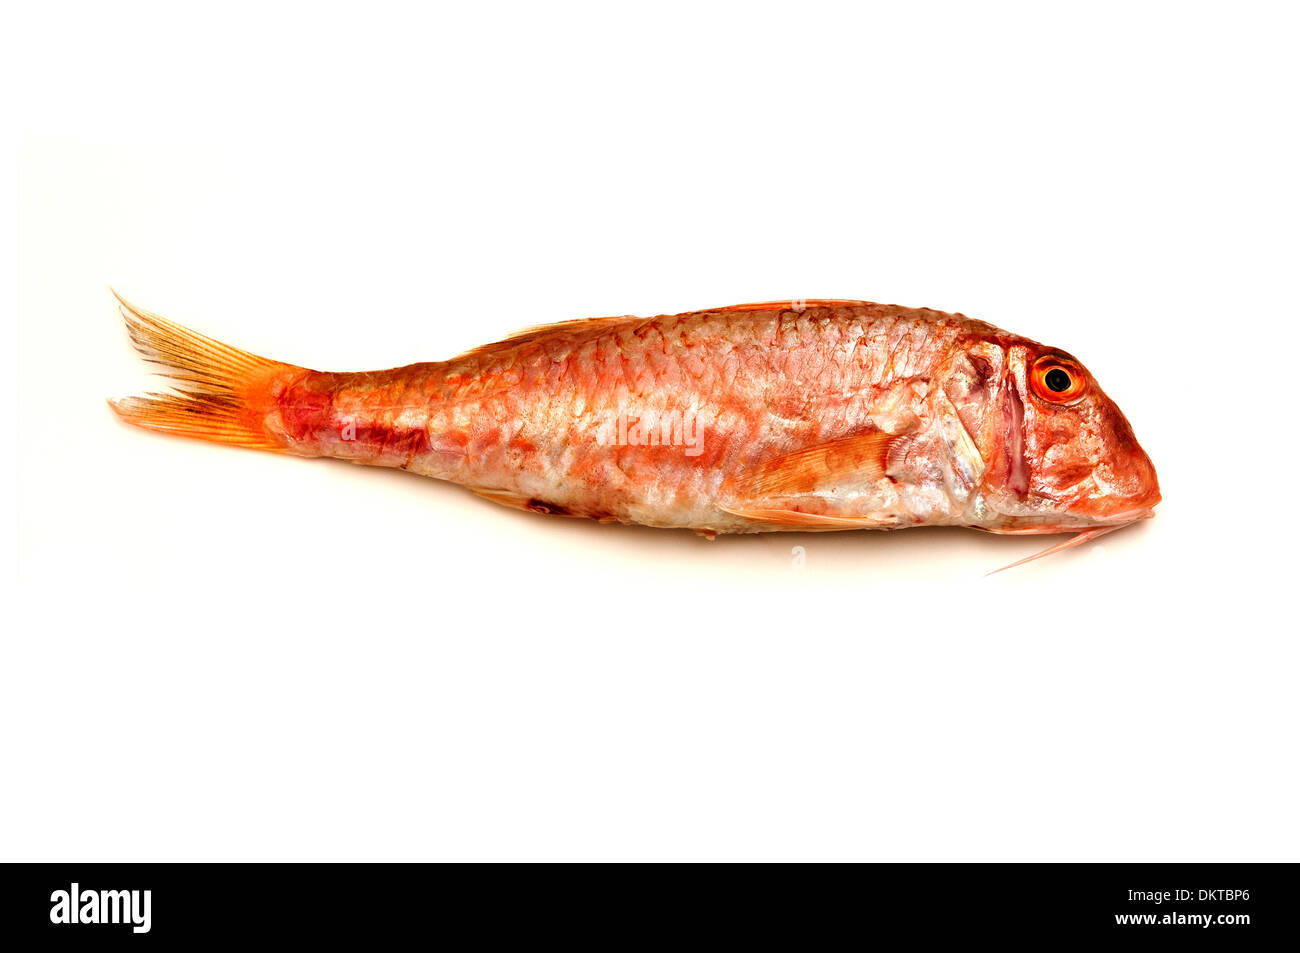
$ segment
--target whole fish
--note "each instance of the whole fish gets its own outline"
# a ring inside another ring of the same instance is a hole
[[[118,298],[135,347],[172,379],[174,392],[110,401],[120,418],[143,428],[245,447],[404,469],[456,483],[496,503],[535,512],[717,533],[878,529],[947,524],[1009,534],[1080,533],[1039,556],[1151,516],[1160,496],[1156,473],[1125,417],[1076,357],[959,314],[857,301],[819,300],[760,303],[665,316],[591,318],[531,329],[446,361],[364,372],[321,372],[256,356],[205,337]]]

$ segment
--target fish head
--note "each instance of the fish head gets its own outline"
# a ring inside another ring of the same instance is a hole
[[[985,466],[980,490],[978,526],[1000,532],[1023,533],[1056,533],[1119,525],[1150,517],[1161,497],[1155,469],[1120,408],[1106,395],[1084,364],[1067,352],[1022,339],[994,343],[984,342],[972,350],[969,357],[985,386],[971,388],[966,406],[956,403],[968,431],[976,424],[973,437]]]

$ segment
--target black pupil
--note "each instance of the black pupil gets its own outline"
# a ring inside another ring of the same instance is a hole
[[[1069,374],[1064,370],[1060,368],[1053,368],[1046,373],[1044,380],[1047,386],[1052,392],[1060,393],[1069,389],[1071,385],[1071,379]]]

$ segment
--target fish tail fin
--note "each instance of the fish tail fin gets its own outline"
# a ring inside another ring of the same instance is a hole
[[[265,427],[266,416],[274,404],[272,385],[303,369],[234,348],[132,305],[115,292],[132,342],[146,360],[161,367],[159,373],[171,379],[174,393],[154,393],[108,401],[121,419],[141,428],[236,446],[282,452],[288,448]]]

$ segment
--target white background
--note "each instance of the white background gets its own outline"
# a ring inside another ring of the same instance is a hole
[[[456,5],[28,5],[17,16],[9,97],[18,140],[17,587],[9,600],[0,674],[0,855],[7,859],[1300,859],[1294,528],[1297,202],[1294,4],[898,5],[652,3]],[[960,311],[1078,353],[1128,415],[1157,466],[1165,497],[1153,522],[992,579],[983,574],[1044,544],[953,530],[723,538],[549,519],[490,506],[455,487],[401,474],[165,439],[118,424],[103,398],[149,387],[107,290],[109,283],[140,304],[246,349],[316,368],[363,369],[445,358],[522,326],[590,315],[670,313],[751,300],[845,296]]]

